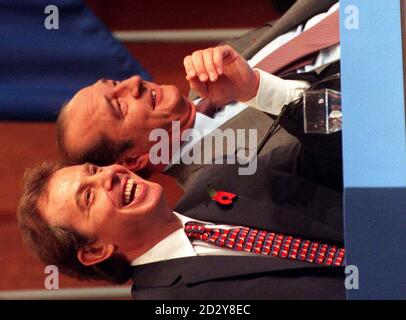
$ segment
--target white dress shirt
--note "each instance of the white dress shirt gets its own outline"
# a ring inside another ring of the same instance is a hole
[[[253,106],[258,108],[263,111],[277,115],[284,105],[298,98],[309,85],[306,81],[294,80],[285,80],[273,75],[259,70],[260,72],[260,85],[256,96],[248,102],[238,102],[230,104],[224,107],[222,111],[215,114],[214,119],[206,117],[215,122],[217,126],[222,124],[243,110],[248,106]],[[331,14],[339,9],[339,3],[335,3],[327,12],[319,14],[311,18],[304,24],[300,25],[295,29],[280,36],[275,39],[256,53],[247,63],[253,67],[267,56],[280,47],[316,24]],[[340,59],[340,45],[335,45],[320,51],[313,63],[309,64],[302,68],[297,70],[298,73],[305,72],[309,72],[327,64],[331,63]],[[236,113],[234,109],[238,109]]]
[[[288,80],[284,80],[271,74],[256,69],[260,72],[260,83],[258,91],[255,97],[248,101],[243,103],[246,105],[254,107],[262,111],[270,113],[274,115],[278,115],[284,105],[298,99],[309,86],[306,81]],[[339,9],[339,3],[336,3],[326,12],[317,15],[308,20],[305,25],[300,25],[295,29],[278,37],[263,48],[247,62],[253,67],[267,56],[280,47],[316,24]],[[298,73],[311,71],[331,63],[340,59],[340,45],[335,45],[320,51],[313,63],[307,65],[297,70]]]
[[[140,265],[155,262],[179,258],[198,256],[211,255],[228,256],[232,255],[247,256],[259,256],[266,257],[268,256],[242,251],[238,251],[221,247],[199,240],[189,240],[183,228],[179,228],[158,243],[148,251],[131,262],[131,265]],[[219,225],[190,218],[175,212],[173,213],[181,220],[183,227],[188,221],[193,221],[205,224],[206,226],[225,229],[228,229],[239,226],[223,225]]]
[[[196,113],[196,119],[193,127],[196,131],[187,138],[187,142],[182,145],[180,150],[172,157],[171,162],[164,171],[168,170],[174,163],[178,163],[182,156],[191,149],[198,139],[208,134],[229,120],[249,106],[253,107],[265,112],[275,115],[279,114],[284,105],[298,99],[309,86],[306,81],[294,80],[285,80],[273,75],[257,69],[260,73],[260,84],[256,96],[250,100],[245,102],[237,102],[231,103],[225,106],[211,118],[199,112]],[[288,32],[278,37],[256,53],[248,62],[250,66],[254,66],[268,55],[281,46],[316,24],[332,13],[339,9],[339,3],[335,3],[327,12],[316,15],[303,24]],[[308,72],[340,59],[340,45],[335,45],[320,51],[317,56],[314,62],[296,71],[298,72]],[[198,103],[200,99],[197,99],[193,102]]]

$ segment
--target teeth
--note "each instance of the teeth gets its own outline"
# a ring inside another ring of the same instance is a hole
[[[136,185],[135,195],[134,199],[135,198],[139,195],[140,191],[140,189],[139,185]]]
[[[156,92],[153,88],[151,92],[153,105],[155,105],[156,97]]]
[[[131,192],[135,182],[132,179],[128,179],[124,192],[124,197],[123,195],[124,201],[124,205],[127,205],[130,201]]]

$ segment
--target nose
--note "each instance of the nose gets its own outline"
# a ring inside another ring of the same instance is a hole
[[[137,98],[141,93],[142,78],[140,76],[136,75],[120,82],[114,89],[115,96],[116,95],[118,95],[129,94],[134,97]]]
[[[99,172],[95,176],[95,181],[96,179],[99,183],[105,190],[110,191],[113,189],[114,185],[118,180],[118,176],[116,174],[115,166],[109,166],[107,167],[99,167]]]

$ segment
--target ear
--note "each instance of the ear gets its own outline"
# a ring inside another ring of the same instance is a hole
[[[95,245],[88,246],[84,248],[80,248],[77,254],[77,256],[79,260],[83,265],[88,266],[93,265],[99,263],[108,259],[113,255],[116,250],[116,246],[112,244],[107,244],[109,245],[105,245],[93,246]]]
[[[117,161],[117,163],[124,166],[128,169],[134,172],[140,171],[141,170],[148,166],[149,162],[149,156],[148,152],[140,155],[130,155],[132,154],[127,155],[123,155],[123,157]]]

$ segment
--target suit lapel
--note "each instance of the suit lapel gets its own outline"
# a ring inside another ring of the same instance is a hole
[[[160,287],[168,287],[180,282],[190,284],[238,276],[249,275],[267,272],[273,272],[285,270],[293,270],[313,268],[326,268],[322,266],[304,262],[277,258],[258,256],[260,257],[234,256],[199,256],[194,257],[175,259],[138,266],[133,266],[133,281],[136,289]],[[211,266],[201,268],[201,266]]]
[[[262,229],[278,233],[331,243],[341,244],[343,237],[342,206],[342,198],[340,194],[304,178],[270,169],[270,165],[274,157],[268,156],[259,158],[257,170],[254,175],[242,176],[238,175],[238,166],[217,166],[203,172],[195,183],[191,184],[185,194],[176,206],[175,211],[196,219],[221,224],[240,225]],[[231,208],[225,209],[220,208],[215,202],[211,200],[207,192],[207,185],[217,190],[232,192],[238,195],[238,199]]]
[[[315,15],[328,10],[338,0],[298,0],[287,12],[270,27],[269,25],[264,26],[228,43],[232,46],[245,58],[249,59],[262,48],[277,37],[287,32],[296,26],[305,22]],[[225,129],[228,128],[234,129],[241,128],[258,128],[258,145],[262,145],[261,141],[266,138],[266,135],[273,121],[266,114],[258,115],[259,111],[252,108],[248,108],[219,128]],[[195,172],[205,166],[204,164],[194,164],[188,165],[181,164],[172,166],[166,173],[177,178],[180,185],[184,188],[186,180]],[[190,93],[189,98],[196,98],[196,94]]]
[[[234,156],[238,148],[241,147],[248,153],[248,135],[249,133],[247,129],[254,128],[257,130],[257,146],[261,144],[270,128],[273,122],[272,118],[263,112],[250,107],[249,107],[244,110],[218,128],[223,132],[225,129],[232,129],[235,137],[236,137],[236,129],[245,129],[245,146],[240,146],[236,143],[234,148],[229,153],[227,147],[227,139],[213,139],[213,134],[210,134],[201,140],[198,158],[202,160],[206,157],[211,154],[211,162],[214,162],[215,149],[220,148],[223,152],[224,157],[230,156]],[[208,164],[201,163],[197,164],[192,163],[187,165],[182,163],[178,164],[175,164],[165,173],[175,177],[181,185],[195,172]]]

